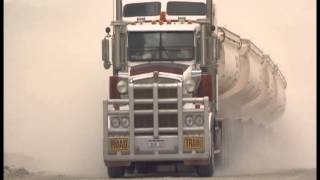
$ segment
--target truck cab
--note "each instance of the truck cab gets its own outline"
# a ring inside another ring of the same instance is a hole
[[[109,78],[109,98],[103,102],[103,152],[105,164],[108,168],[108,175],[114,178],[123,176],[125,171],[136,168],[141,172],[148,164],[167,163],[182,163],[186,165],[195,167],[199,176],[213,176],[214,153],[218,151],[215,145],[215,125],[214,121],[217,110],[217,74],[216,65],[218,54],[219,41],[217,37],[214,12],[214,5],[211,0],[164,0],[160,1],[144,0],[116,0],[115,19],[111,24],[113,28],[112,36],[107,35],[102,42],[102,53],[105,69],[112,69],[112,74]]]

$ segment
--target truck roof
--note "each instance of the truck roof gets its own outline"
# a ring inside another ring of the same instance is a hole
[[[123,20],[131,22],[136,21],[138,17],[143,17],[147,20],[158,20],[161,12],[165,12],[167,19],[173,20],[177,20],[179,16],[180,17],[187,17],[187,19],[194,20],[205,18],[206,18],[206,13],[197,13],[196,11],[202,12],[201,11],[201,10],[205,10],[206,6],[206,0],[157,0],[122,0],[123,14]],[[189,8],[187,7],[190,6],[197,6],[197,8],[190,8],[190,12],[189,14],[184,12],[182,12]],[[145,16],[141,16],[138,14],[143,14],[142,10],[147,10],[150,15]],[[126,11],[126,10],[130,9],[128,7],[132,8],[131,12],[133,12],[133,14],[132,15],[128,15]],[[146,7],[137,7],[140,5],[146,5]],[[148,2],[150,6],[151,7],[147,7]],[[153,6],[149,3],[154,3]],[[156,11],[158,12],[152,12],[152,10]],[[170,7],[166,5],[170,4]]]

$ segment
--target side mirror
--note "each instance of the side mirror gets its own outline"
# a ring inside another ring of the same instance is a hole
[[[105,32],[106,30],[107,36],[107,37],[111,37],[110,33],[111,31],[110,27],[106,27]]]
[[[105,38],[102,41],[102,59],[104,62],[104,67],[105,69],[109,69],[111,65],[110,60],[109,45],[109,40]]]
[[[215,31],[215,29],[216,29],[214,25],[212,25],[211,28],[211,32]]]

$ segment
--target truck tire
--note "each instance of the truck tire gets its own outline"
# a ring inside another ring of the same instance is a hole
[[[108,167],[108,174],[110,178],[120,178],[124,176],[125,171],[124,167]]]
[[[212,161],[212,159],[211,157],[210,163],[208,165],[202,166],[197,166],[196,168],[198,176],[203,177],[212,177],[214,173],[214,169]]]
[[[222,135],[222,126],[221,122],[216,122],[218,121],[214,120],[214,126],[211,128],[214,129],[214,130],[212,135],[213,139],[212,141],[214,145],[212,148],[213,148],[214,160],[214,167],[218,169],[221,167],[222,167],[223,162],[222,155],[222,139],[221,141]],[[214,150],[217,150],[215,149],[220,150],[220,152],[216,154],[214,154]],[[215,129],[215,128],[218,127],[219,131],[217,133]]]
[[[138,174],[145,174],[150,172],[151,170],[151,166],[147,163],[136,163],[136,169]]]
[[[201,166],[197,166],[196,169],[198,176],[203,177],[212,177],[214,174],[214,160],[215,160],[213,156],[214,156],[214,133],[212,133],[211,136],[211,154],[210,161],[208,165]],[[210,128],[214,128],[215,123],[214,125],[213,123],[213,126]],[[214,132],[214,130],[210,131],[213,132]],[[214,121],[215,120],[211,121],[214,122]]]

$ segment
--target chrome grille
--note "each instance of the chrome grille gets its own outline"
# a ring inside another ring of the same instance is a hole
[[[150,78],[148,83],[144,83],[143,80],[132,82],[133,91],[134,107],[135,112],[134,117],[134,128],[152,128],[154,131],[144,132],[135,131],[135,136],[142,135],[155,135],[155,136],[167,134],[163,132],[159,133],[159,128],[178,128],[178,97],[179,91],[178,87],[180,82],[180,87],[182,86],[180,81],[166,83],[150,82]],[[166,132],[172,135],[172,134],[176,135],[179,133],[176,131],[174,132]],[[182,89],[179,90],[182,91]]]
[[[155,89],[150,87],[150,89],[134,89],[134,99],[136,100],[140,99],[143,100],[148,99],[152,99],[152,103],[145,104],[135,103],[134,105],[134,109],[137,110],[157,111],[160,110],[177,110],[177,101],[175,102],[165,102],[154,104],[155,103],[162,99],[177,99],[177,89],[176,87],[168,89],[161,89],[157,88]],[[159,128],[164,127],[178,127],[178,122],[177,124],[178,119],[177,114],[160,114],[162,115],[158,115],[158,126]],[[134,117],[135,121],[135,128],[153,128],[154,124],[154,119],[153,115],[148,114],[140,115],[136,115],[136,113]],[[154,99],[154,91],[156,91],[157,95],[157,100]],[[149,135],[153,135],[153,132],[150,132]],[[153,109],[156,105],[157,109]],[[138,135],[142,133],[136,133],[136,135]],[[144,133],[141,135],[146,135],[146,133]],[[149,84],[153,86],[153,83]],[[159,87],[156,84],[155,87]]]

